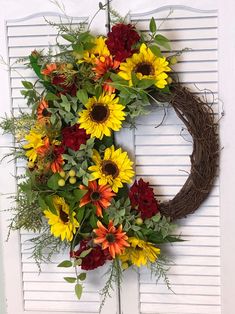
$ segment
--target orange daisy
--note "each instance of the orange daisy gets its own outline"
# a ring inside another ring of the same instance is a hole
[[[108,83],[110,83],[114,82],[110,79],[109,79],[105,80],[105,81],[102,87],[103,87],[103,92],[104,90],[107,94],[112,95],[114,93],[115,93],[116,90],[114,86],[113,86]]]
[[[87,190],[87,192],[82,198],[80,201],[80,207],[81,207],[89,203],[91,203],[96,206],[96,215],[103,218],[102,209],[106,209],[111,203],[110,200],[111,202],[112,197],[116,195],[112,190],[110,186],[108,185],[98,185],[97,181],[89,181],[88,186],[88,187],[81,185],[78,187],[82,190]]]
[[[57,69],[57,65],[54,63],[50,64],[47,64],[45,69],[41,70],[41,74],[48,76],[54,71]]]
[[[115,70],[119,67],[120,63],[119,61],[113,60],[112,56],[103,56],[99,58],[96,58],[95,63],[95,67],[92,68],[92,70],[96,73],[95,80],[99,80],[102,77],[110,70]]]
[[[47,101],[43,99],[39,104],[37,110],[37,114],[38,120],[41,120],[49,117],[50,116],[50,112],[46,109],[48,109],[48,103]]]
[[[122,225],[121,225],[117,228],[113,225],[113,221],[109,221],[108,228],[104,227],[102,223],[99,220],[97,223],[98,229],[93,230],[97,237],[94,239],[94,243],[97,244],[101,244],[103,250],[108,249],[111,256],[113,257],[114,259],[116,254],[121,254],[125,251],[125,247],[129,247],[131,245],[126,241],[128,238],[126,232],[122,232]]]

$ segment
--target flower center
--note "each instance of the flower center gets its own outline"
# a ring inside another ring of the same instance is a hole
[[[93,121],[99,123],[105,122],[108,118],[110,114],[110,110],[109,109],[106,105],[97,103],[96,105],[95,103],[90,113],[90,116]]]
[[[143,63],[138,64],[135,69],[135,71],[134,69],[135,73],[141,73],[143,75],[149,75],[153,74],[154,70],[152,65],[151,64],[146,62],[141,62]]]
[[[65,223],[67,223],[69,220],[68,214],[66,213],[61,209],[60,208],[59,215],[61,220]]]
[[[95,191],[96,192],[92,192],[90,196],[91,200],[94,201],[98,201],[100,198],[100,193]]]
[[[110,160],[107,160],[103,162],[102,167],[102,172],[106,175],[110,175],[114,178],[116,178],[118,176],[119,172],[119,170],[116,164]]]
[[[106,240],[110,243],[114,243],[115,242],[115,238],[114,234],[107,234],[106,236]]]
[[[49,111],[45,108],[42,110],[42,116],[46,117],[50,115]]]

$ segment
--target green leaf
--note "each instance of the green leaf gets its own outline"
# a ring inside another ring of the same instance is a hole
[[[92,248],[90,248],[84,251],[82,251],[82,252],[79,256],[80,258],[84,258],[85,257],[91,252]]]
[[[101,85],[96,85],[95,88],[95,95],[97,99],[98,99],[100,95],[101,95],[103,90]]]
[[[156,81],[151,79],[143,79],[139,81],[137,87],[142,89],[146,89],[155,84]]]
[[[84,281],[86,278],[86,273],[80,273],[78,277],[76,278],[82,281]]]
[[[29,55],[30,64],[36,75],[41,79],[43,79],[43,75],[41,73],[41,65],[40,67],[38,63],[39,55],[40,54],[35,54],[31,53],[30,57]]]
[[[73,35],[67,34],[63,34],[61,35],[62,37],[63,38],[68,41],[73,43],[74,41],[75,43],[76,39]]]
[[[78,90],[78,91],[76,95],[79,100],[82,104],[86,105],[88,101],[88,95],[86,90],[82,89]]]
[[[45,201],[42,197],[42,196],[39,195],[38,197],[38,201],[39,205],[42,210],[47,210],[48,208],[48,206]]]
[[[138,85],[139,81],[139,80],[136,75],[135,72],[132,71],[131,74],[131,78],[133,86],[136,87]]]
[[[53,197],[52,195],[48,195],[45,197],[45,201],[48,206],[48,209],[53,213],[57,215],[57,211],[54,206]]]
[[[66,260],[62,262],[58,265],[56,266],[59,267],[64,268],[68,268],[73,266],[72,262],[70,260]]]
[[[64,277],[64,280],[68,282],[69,283],[75,283],[77,279],[74,277]]]
[[[79,223],[81,223],[82,219],[83,219],[85,210],[85,206],[81,207],[77,210],[77,212],[76,217]]]
[[[58,182],[61,178],[59,174],[60,173],[56,173],[52,175],[49,179],[47,183],[47,186],[53,190],[57,190],[59,187]]]
[[[33,89],[33,84],[31,82],[27,81],[21,81],[22,85],[27,89]]]
[[[162,57],[161,49],[157,46],[156,45],[152,45],[149,47],[150,49],[153,53],[155,55],[158,57]]]
[[[92,215],[91,216],[89,220],[90,224],[92,228],[97,228],[97,223],[98,219],[94,214]]]
[[[161,214],[159,213],[157,214],[150,219],[156,223],[159,222],[161,218]]]
[[[151,32],[154,33],[158,30],[157,29],[156,23],[154,18],[152,17],[150,21],[149,27]]]
[[[78,299],[80,300],[80,299],[82,295],[83,288],[81,284],[76,284],[75,287],[75,292]]]
[[[73,191],[74,196],[76,201],[79,202],[83,196],[87,193],[87,190],[83,190],[77,189]]]
[[[81,266],[82,262],[82,259],[79,258],[74,261],[74,266]]]
[[[45,99],[49,101],[49,100],[54,101],[55,100],[59,100],[59,97],[54,94],[50,92],[48,92],[45,97]]]
[[[169,50],[171,49],[171,45],[170,47],[169,40],[164,36],[159,34],[157,35],[156,35],[154,39],[155,43],[167,49],[168,50]]]

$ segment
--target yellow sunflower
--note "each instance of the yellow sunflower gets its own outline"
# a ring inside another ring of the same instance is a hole
[[[107,95],[103,94],[97,99],[95,96],[89,99],[87,104],[84,106],[87,108],[79,113],[80,117],[78,120],[80,127],[85,129],[87,134],[91,134],[92,137],[96,137],[102,139],[104,135],[109,136],[111,135],[111,130],[118,131],[122,127],[122,122],[125,118],[124,106],[118,103],[119,99],[115,94]]]
[[[37,150],[44,145],[44,140],[42,139],[44,135],[37,132],[37,130],[33,129],[31,129],[29,133],[25,137],[25,139],[28,143],[23,146],[24,149],[26,149],[25,155],[28,157],[29,161],[35,162],[35,161],[37,157]]]
[[[106,39],[101,36],[96,38],[95,37],[94,43],[95,45],[89,51],[85,51],[83,57],[83,59],[78,61],[80,63],[86,61],[84,62],[95,64],[96,58],[101,58],[101,61],[103,61],[103,58],[111,55],[106,44],[105,43]],[[75,56],[76,58],[76,54],[75,52]]]
[[[128,157],[127,152],[122,152],[121,148],[115,150],[113,145],[105,150],[103,160],[101,157],[98,152],[99,151],[94,150],[93,156],[92,158],[95,165],[89,167],[89,169],[92,173],[93,179],[98,179],[99,185],[109,184],[114,192],[118,192],[119,188],[123,187],[123,183],[131,183],[131,180],[134,175],[133,166],[132,168],[133,163]]]
[[[120,63],[120,69],[119,76],[128,81],[130,86],[132,86],[132,77],[131,75],[133,71],[139,80],[146,79],[152,79],[156,81],[155,84],[159,89],[163,88],[168,84],[167,81],[168,76],[166,72],[172,71],[168,65],[169,64],[165,57],[158,57],[143,43],[140,48],[140,52],[132,55],[132,57],[126,59],[126,62]]]
[[[66,203],[63,197],[55,196],[53,198],[53,204],[55,208],[57,213],[55,214],[53,213],[49,210],[45,210],[44,213],[45,216],[48,220],[48,224],[51,225],[51,233],[56,237],[61,237],[62,242],[65,238],[68,241],[72,241],[73,237],[73,234],[77,233],[76,232],[76,228],[79,227],[79,224],[75,217],[76,213],[74,212],[73,211],[71,215],[69,212],[69,207]]]
[[[131,237],[127,240],[130,245],[130,247],[126,248],[124,253],[120,255],[119,254],[119,258],[122,262],[125,269],[126,268],[126,264],[135,265],[138,267],[144,266],[149,263],[153,263],[157,260],[158,256],[160,253],[160,249],[149,243],[134,237]]]

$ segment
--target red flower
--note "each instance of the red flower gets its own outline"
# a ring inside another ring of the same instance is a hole
[[[75,77],[74,80],[72,82],[68,83],[66,83],[66,76],[63,74],[57,74],[59,75],[54,75],[51,82],[52,82],[52,84],[59,87],[60,89],[60,93],[63,94],[68,94],[72,96],[76,96],[77,91],[77,87],[75,83]]]
[[[90,136],[86,134],[85,130],[81,128],[80,129],[78,124],[73,125],[75,126],[69,126],[62,129],[62,145],[75,151],[79,150],[81,144],[85,144],[87,140],[88,140]]]
[[[109,253],[107,249],[105,250],[101,250],[103,249],[99,246],[94,246],[88,255],[83,258],[82,259],[81,269],[86,270],[92,270],[105,264],[106,260],[111,260],[112,258]],[[80,243],[80,247],[78,251],[74,252],[70,255],[74,258],[79,258],[80,254],[84,251],[89,249],[90,248],[89,244],[90,240],[82,240]]]
[[[144,182],[142,178],[137,182],[136,180],[130,189],[129,194],[130,201],[133,208],[140,212],[142,220],[143,219],[150,218],[159,212],[157,200],[155,198],[154,194],[153,189],[149,187],[149,183],[148,182]]]
[[[136,31],[134,26],[130,24],[126,25],[126,24],[119,23],[119,24],[114,25],[111,32],[109,32],[107,37],[106,44],[111,54],[115,56],[115,60],[122,62],[123,61],[134,53],[132,46],[137,43],[140,39],[139,35]]]

